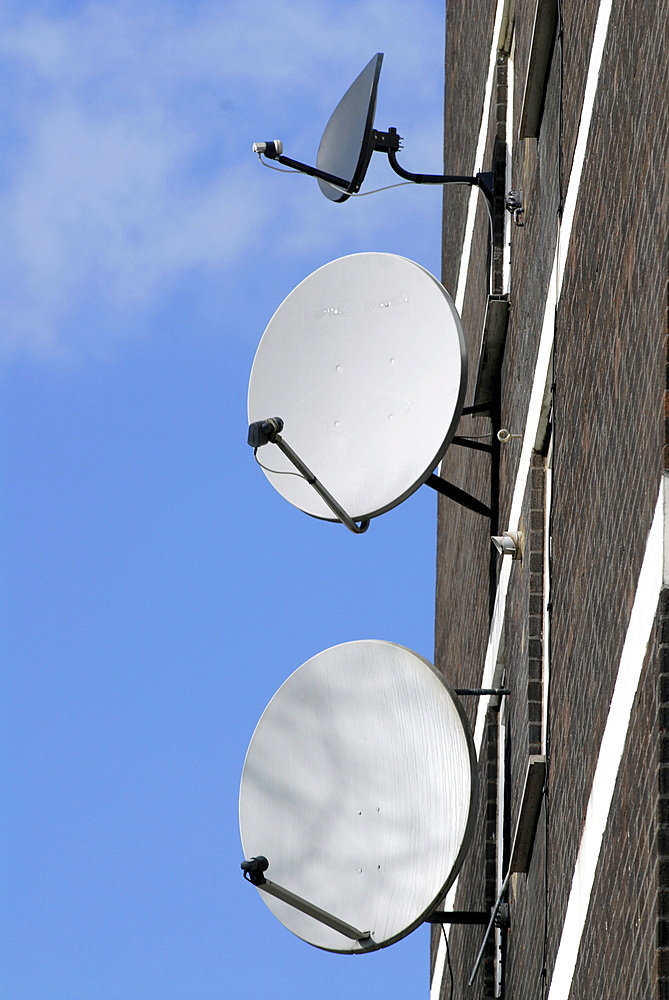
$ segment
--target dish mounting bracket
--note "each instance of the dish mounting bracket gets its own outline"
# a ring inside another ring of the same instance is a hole
[[[478,925],[483,926],[488,925],[491,918],[491,911],[435,911],[427,917],[426,916],[424,923],[443,924]],[[492,919],[496,919],[499,910],[496,909]],[[502,922],[495,924],[498,926],[502,926]],[[508,924],[508,914],[507,917],[507,926]]]
[[[432,473],[426,480],[426,485],[464,507],[476,513],[488,518],[492,518],[492,512],[490,507],[467,492],[443,479],[443,478]]]
[[[408,171],[397,162],[396,153],[401,149],[402,137],[398,135],[396,128],[392,127],[386,132],[373,130],[374,150],[387,153],[389,162],[394,172],[406,180],[418,184],[460,184],[478,187],[483,193],[491,206],[494,198],[495,178],[495,172],[480,172],[473,176],[465,175],[443,175],[421,174]]]

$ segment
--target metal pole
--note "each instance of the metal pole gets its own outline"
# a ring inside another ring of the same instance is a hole
[[[349,924],[283,887],[266,879],[261,883],[257,884],[258,888],[274,896],[313,918],[337,931],[343,935],[362,944],[371,941],[370,931],[361,931]]]
[[[340,521],[353,533],[364,533],[369,526],[369,519],[362,520],[359,526],[341,506],[288,444],[284,440],[278,433],[271,439],[303,476],[308,483],[312,486]]]

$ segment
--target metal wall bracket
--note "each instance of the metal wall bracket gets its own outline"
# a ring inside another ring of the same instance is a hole
[[[425,484],[443,495],[478,514],[491,518],[492,515],[491,508],[470,494],[448,482],[435,474],[431,474],[427,479]]]
[[[386,152],[392,169],[404,179],[417,184],[460,184],[479,187],[491,207],[493,202],[495,183],[495,171],[480,172],[475,175],[440,175],[415,173],[408,171],[397,162],[396,153],[401,147],[401,138],[394,127],[390,127],[387,132],[374,132],[375,150]]]
[[[441,185],[454,184],[459,184],[478,187],[485,196],[490,206],[492,205],[494,190],[494,172],[480,172],[475,175],[428,175],[415,173],[405,170],[397,161],[394,150],[388,150],[388,158],[393,171],[404,179],[417,184],[437,184]]]
[[[510,920],[508,903],[499,903],[490,911],[435,911],[426,918],[424,922],[435,924],[482,925],[494,924],[495,927],[505,928],[509,926]]]
[[[488,444],[462,436],[454,436],[451,441],[451,445],[456,445],[487,453],[492,453],[492,446]]]
[[[490,915],[488,911],[435,911],[424,919],[426,923],[441,924],[484,925],[488,922]]]
[[[500,688],[457,688],[453,690],[460,696],[466,695],[483,696],[496,696],[511,695],[511,690],[505,686]]]

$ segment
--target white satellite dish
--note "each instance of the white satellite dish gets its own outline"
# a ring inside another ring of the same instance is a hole
[[[370,951],[390,945],[412,931],[435,907],[457,875],[470,842],[477,799],[476,757],[468,722],[456,696],[433,666],[411,650],[386,641],[356,641],[330,648],[306,662],[288,678],[265,709],[251,741],[244,765],[240,794],[240,830],[246,858],[245,875],[258,886],[265,903],[288,929],[316,947],[343,953]]]
[[[248,394],[249,443],[264,444],[260,461],[271,484],[290,502],[310,515],[329,520],[344,520],[324,495],[331,495],[352,521],[366,521],[399,504],[431,476],[453,436],[462,411],[467,381],[467,357],[460,319],[448,292],[426,269],[411,260],[389,253],[361,253],[340,258],[318,269],[298,285],[278,308],[264,332],[253,363]],[[295,465],[269,436],[251,437],[274,416],[279,418],[284,440],[301,461],[301,475],[295,475]]]

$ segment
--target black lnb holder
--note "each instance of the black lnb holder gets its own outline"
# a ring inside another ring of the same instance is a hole
[[[243,871],[245,879],[249,881],[254,885],[259,886],[263,885],[266,881],[263,873],[269,868],[269,863],[267,858],[263,856],[258,856],[248,860],[243,861],[240,866]]]
[[[284,421],[279,417],[275,417],[254,422],[249,425],[247,444],[255,449],[262,446],[275,441],[276,435],[280,433],[284,426]]]
[[[294,170],[325,181],[346,192],[350,186],[350,181],[324,171],[318,168],[283,155],[283,143],[279,140],[253,143],[253,151],[260,157],[264,156]]]
[[[348,514],[317,478],[311,470],[281,436],[284,425],[284,421],[279,417],[274,417],[249,424],[248,443],[256,453],[258,448],[268,443],[275,444],[297,470],[298,474],[318,493],[336,517],[340,521],[351,531],[357,534],[365,532],[369,525],[369,519],[364,519],[358,524]]]

